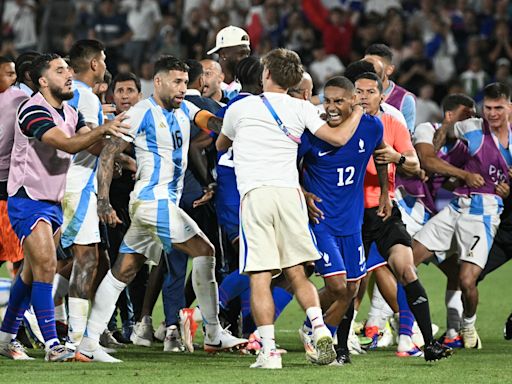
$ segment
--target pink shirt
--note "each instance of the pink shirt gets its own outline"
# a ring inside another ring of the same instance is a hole
[[[10,161],[14,138],[16,119],[16,112],[19,105],[22,101],[28,98],[25,92],[15,87],[11,87],[0,94],[0,109],[1,113],[0,124],[0,181],[7,181],[9,172]]]

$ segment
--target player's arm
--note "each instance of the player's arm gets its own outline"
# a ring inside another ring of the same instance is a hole
[[[206,186],[214,180],[209,179],[208,174],[207,160],[204,154],[204,150],[211,144],[213,139],[205,133],[201,131],[191,140],[190,145],[189,151],[190,169],[202,186]]]
[[[323,124],[320,128],[313,132],[315,136],[316,136],[334,146],[340,147],[346,144],[350,139],[353,135],[357,128],[364,112],[364,109],[359,105],[355,105],[353,111],[349,117],[345,120],[338,126],[333,128],[329,127],[327,123]]]
[[[374,153],[374,158],[376,166],[380,164],[386,165],[390,163],[394,163],[401,168],[404,173],[409,176],[414,176],[418,175],[420,171],[419,160],[414,150],[405,151],[401,153],[397,151],[391,146],[386,144],[381,148],[377,149]]]
[[[392,208],[391,201],[389,197],[388,171],[387,164],[380,164],[375,161],[375,152],[374,155],[374,160],[376,167],[380,190],[379,205],[377,212],[378,216],[382,217],[384,221],[388,219],[391,215]],[[384,149],[386,145],[383,141],[376,149]]]
[[[437,153],[443,145],[445,145],[447,141],[452,141],[456,139],[454,128],[454,122],[449,122],[445,119],[442,123],[441,128],[437,129],[434,135],[433,143],[434,149],[434,153]]]
[[[209,135],[216,134],[218,135],[221,131],[223,122],[222,118],[216,116],[208,111],[204,110],[200,110],[194,115],[193,121],[196,125],[198,127],[202,130]]]

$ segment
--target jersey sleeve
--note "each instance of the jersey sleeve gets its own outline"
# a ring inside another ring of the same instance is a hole
[[[238,116],[237,109],[238,105],[231,105],[226,111],[223,121],[221,132],[222,133],[231,140],[234,141],[236,134],[236,126],[238,118],[236,117]]]
[[[87,124],[91,124],[95,127],[102,124],[102,112],[101,103],[98,98],[98,97],[91,93],[82,92],[80,95],[80,98],[76,107],[78,111],[82,113],[84,119]]]
[[[474,155],[480,146],[483,140],[483,120],[478,118],[471,118],[466,120],[455,123],[454,128],[454,132],[456,137],[466,142],[471,155]]]
[[[311,133],[305,130],[301,137],[301,142],[299,146],[298,147],[298,151],[297,160],[299,161],[310,151],[312,147],[311,138]]]
[[[305,127],[314,135],[320,127],[327,123],[319,116],[319,111],[316,106],[309,102],[304,102],[304,114],[303,119],[304,117]]]
[[[406,126],[395,119],[391,119],[391,124],[393,125],[394,139],[394,146],[393,144],[394,149],[400,153],[403,153],[409,151],[414,151],[414,148],[411,139],[410,133]]]
[[[411,133],[414,132],[415,123],[416,119],[416,102],[414,98],[411,94],[407,94],[404,98],[402,108],[402,112],[406,121],[406,125],[408,129]]]
[[[183,100],[183,104],[184,102],[186,106],[188,111],[188,115],[191,122],[193,122],[196,115],[201,109],[194,104],[190,102],[187,100]]]
[[[21,111],[18,116],[18,121],[21,131],[25,136],[41,140],[44,133],[56,126],[53,118],[50,112],[45,107],[37,105],[32,105]]]
[[[430,123],[422,123],[417,126],[414,132],[413,139],[413,143],[414,145],[422,143],[429,144],[433,144],[434,134],[435,134],[435,130],[434,126]]]
[[[127,119],[122,122],[130,126],[128,133],[121,136],[123,140],[129,142],[133,142],[138,133],[144,131],[147,124],[151,123],[152,119],[152,114],[150,108],[146,108],[142,106],[135,105],[129,109],[126,113]]]

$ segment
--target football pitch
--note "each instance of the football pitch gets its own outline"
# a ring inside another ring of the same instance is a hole
[[[512,309],[512,262],[489,276],[480,286],[480,302],[477,325],[483,344],[483,350],[459,350],[449,359],[434,363],[427,363],[421,358],[399,358],[394,355],[395,347],[370,352],[362,356],[353,356],[351,365],[340,367],[323,367],[313,366],[305,361],[303,349],[296,332],[304,317],[295,300],[288,306],[276,324],[276,336],[278,344],[289,352],[283,356],[283,370],[265,371],[248,369],[255,357],[226,353],[210,356],[201,351],[190,354],[174,354],[162,352],[163,345],[157,342],[150,348],[130,346],[114,355],[125,362],[113,365],[97,363],[45,363],[43,351],[28,351],[37,360],[26,362],[15,362],[0,357],[0,383],[93,383],[97,384],[120,383],[276,383],[284,384],[295,383],[409,383],[512,383],[512,342],[503,339],[503,326],[506,318]],[[419,272],[429,295],[433,320],[443,332],[445,325],[444,288],[446,280],[434,266],[421,266]],[[155,328],[163,318],[162,305],[159,299],[153,318]],[[367,298],[358,316],[358,320],[365,319],[369,303]],[[0,275],[5,275],[5,270],[0,270]]]

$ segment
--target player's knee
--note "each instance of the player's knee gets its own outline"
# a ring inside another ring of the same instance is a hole
[[[459,285],[462,291],[465,292],[473,289],[476,285],[476,282],[472,275],[466,274],[461,274],[459,277]]]
[[[408,285],[408,284],[413,282],[418,279],[415,268],[413,265],[403,265],[397,272],[396,275],[397,281],[403,285]]]
[[[330,295],[334,299],[344,298],[347,294],[347,284],[346,279],[342,276],[333,276],[333,277],[326,279],[326,288]]]
[[[351,300],[352,299],[355,298],[357,295],[359,287],[359,281],[356,282],[349,282],[348,281],[346,291],[347,289],[347,294]]]
[[[32,267],[33,278],[35,281],[48,282],[48,283],[53,282],[53,278],[56,272],[57,262],[55,258],[49,258],[43,262],[35,264],[33,262]]]

